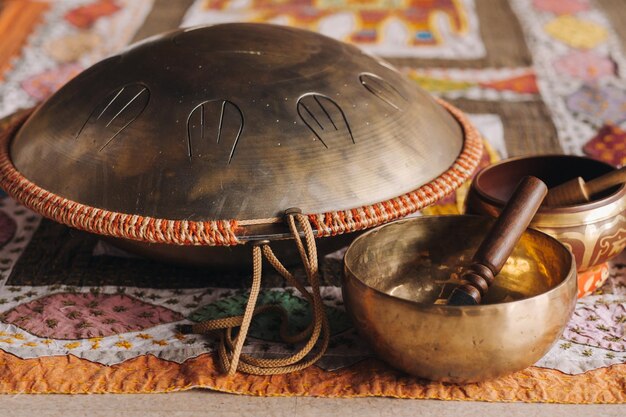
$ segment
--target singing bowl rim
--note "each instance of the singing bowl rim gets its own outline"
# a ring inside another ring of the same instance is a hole
[[[569,281],[577,277],[577,273],[573,256],[566,246],[557,239],[544,232],[530,228],[523,232],[546,239],[556,246],[563,250],[563,254],[569,259],[570,269],[560,283],[551,288],[547,291],[537,295],[509,302],[489,304],[482,304],[463,306],[439,305],[421,303],[398,297],[391,295],[364,282],[350,267],[348,258],[352,249],[363,240],[367,240],[369,236],[390,225],[421,221],[426,222],[433,221],[437,221],[442,218],[454,218],[459,217],[475,219],[483,218],[493,220],[487,216],[473,215],[464,215],[447,215],[425,216],[400,220],[385,224],[369,230],[358,237],[350,244],[344,255],[344,277],[349,276],[365,287],[370,289],[380,295],[391,300],[411,305],[420,310],[441,311],[459,311],[469,308],[476,311],[484,311],[501,309],[503,305],[509,305],[513,303],[520,305],[525,302],[529,304],[535,299],[545,296],[548,297],[552,294],[562,291],[565,286],[570,285]]]
[[[540,207],[532,223],[533,226],[544,227],[568,227],[594,223],[614,217],[626,210],[626,183],[617,188],[615,192],[600,198],[594,199],[588,202],[560,207]],[[481,179],[486,175],[511,164],[535,160],[543,160],[547,161],[551,159],[587,161],[608,168],[616,168],[606,162],[585,156],[557,154],[546,154],[544,155],[529,155],[510,158],[500,161],[480,170],[473,180],[470,189],[484,202],[499,210],[503,208],[506,202],[490,193],[488,187],[481,186]]]
[[[109,211],[67,199],[43,189],[23,176],[13,164],[10,153],[10,144],[19,129],[36,108],[24,112],[0,136],[0,185],[11,197],[43,216],[68,226],[100,235],[151,243],[203,246],[230,246],[263,239],[273,240],[290,238],[290,234],[285,228],[281,219],[217,220],[196,221],[163,219]],[[311,222],[316,237],[325,237],[362,230],[395,220],[417,211],[441,199],[461,186],[477,168],[482,155],[483,146],[481,135],[463,112],[444,100],[434,97],[435,101],[451,114],[463,131],[463,143],[461,151],[451,166],[429,182],[406,194],[384,201],[365,206],[323,213],[305,213]],[[352,221],[345,222],[346,217]]]

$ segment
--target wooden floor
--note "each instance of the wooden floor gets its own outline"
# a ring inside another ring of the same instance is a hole
[[[61,416],[66,417],[105,417],[165,416],[169,417],[214,415],[222,417],[239,416],[280,416],[319,417],[323,416],[356,417],[374,416],[387,417],[418,416],[459,417],[468,416],[493,417],[533,417],[537,416],[562,417],[621,417],[626,416],[626,405],[576,405],[466,402],[423,400],[409,400],[381,398],[341,399],[327,399],[304,397],[280,398],[260,398],[196,390],[178,393],[138,395],[28,395],[0,396],[0,408],[2,417],[24,416],[35,417]]]

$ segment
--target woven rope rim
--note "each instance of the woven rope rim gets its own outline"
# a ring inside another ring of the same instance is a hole
[[[183,220],[172,220],[115,212],[89,206],[61,197],[38,186],[23,176],[15,167],[10,159],[9,146],[13,134],[28,116],[29,112],[0,135],[0,186],[12,197],[27,207],[46,217],[71,227],[102,235],[151,243],[183,245],[226,246],[246,243],[238,239],[237,232],[242,225],[261,223],[265,220],[270,224],[278,219],[187,221]],[[461,111],[443,100],[436,99],[461,125],[466,135],[462,150],[454,164],[437,178],[413,191],[386,201],[352,209],[307,215],[319,238],[370,228],[400,218],[417,211],[445,197],[465,182],[476,168],[482,155],[482,140],[478,131]]]

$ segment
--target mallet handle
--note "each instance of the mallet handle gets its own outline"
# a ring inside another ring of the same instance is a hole
[[[620,184],[626,183],[626,166],[621,168],[603,175],[599,177],[586,182],[585,187],[588,195],[593,196],[598,193]]]
[[[547,186],[536,177],[529,176],[523,178],[516,188],[513,194],[477,250],[473,258],[473,263],[461,277],[465,283],[454,289],[448,300],[448,305],[458,305],[479,304],[491,284],[509,257],[519,239],[530,223],[543,201],[548,191]]]

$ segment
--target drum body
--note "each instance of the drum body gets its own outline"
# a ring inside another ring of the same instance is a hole
[[[260,239],[279,240],[291,236],[281,217],[286,209],[296,207],[309,216],[316,237],[327,238],[368,228],[401,217],[437,201],[465,181],[476,166],[481,153],[481,138],[460,111],[426,93],[388,64],[350,46],[315,33],[279,26],[256,24],[228,24],[173,31],[141,42],[91,67],[73,79],[4,136],[0,170],[0,185],[25,205],[54,220],[122,242],[123,247],[160,258],[175,244],[168,259],[188,263],[185,246],[232,246]]]

